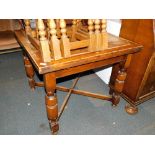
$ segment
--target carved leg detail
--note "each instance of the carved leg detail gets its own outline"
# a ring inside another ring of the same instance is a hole
[[[128,114],[133,115],[138,113],[138,107],[137,106],[133,106],[128,104],[128,105],[125,106],[125,109]]]
[[[46,93],[45,98],[46,107],[47,115],[49,121],[52,134],[53,134],[57,133],[59,129],[59,125],[57,120],[58,116],[58,109],[57,98],[55,93],[56,89],[56,79],[54,74],[53,73],[49,73],[44,75],[44,81]]]
[[[120,62],[119,67],[120,71],[119,69],[118,74],[114,85],[114,89],[112,90],[111,88],[110,93],[112,93],[113,91],[112,98],[112,105],[114,106],[118,105],[118,104],[120,100],[120,94],[122,93],[124,85],[125,80],[127,75],[126,72],[128,67],[129,67],[131,60],[132,55],[130,55],[132,54],[128,55],[126,61],[124,62]]]
[[[35,85],[34,74],[34,70],[32,65],[28,57],[24,56],[24,62],[26,74],[27,75],[30,88],[33,90],[35,89]]]
[[[114,90],[111,89],[111,92],[113,92],[112,95],[112,106],[117,106],[119,104],[120,98],[120,93],[122,92],[124,84],[124,81],[126,77],[126,73],[123,68],[121,71],[119,71],[117,78],[115,82]]]
[[[120,100],[120,97],[118,93],[111,88],[110,87],[109,94],[112,95],[112,101],[111,99],[112,103],[112,107],[113,105],[114,107],[118,105]]]
[[[47,95],[46,93],[45,98],[46,108],[48,120],[49,120],[50,127],[53,134],[57,132],[59,130],[59,126],[57,121],[58,113],[58,109],[57,100],[56,96],[47,96]]]

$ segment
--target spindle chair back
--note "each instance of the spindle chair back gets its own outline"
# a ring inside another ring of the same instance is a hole
[[[99,20],[101,19],[88,19],[88,24],[83,24],[82,20],[80,19],[73,19],[72,21],[72,25],[66,23],[67,20],[61,19],[51,19],[43,20],[41,19],[35,20],[36,24],[34,25],[36,25],[35,30],[31,28],[30,20],[28,19],[24,19],[25,25],[25,31],[27,35],[29,40],[34,47],[41,51],[43,62],[49,62],[75,56],[97,51],[102,50],[109,47],[108,46],[108,37],[106,29],[106,21],[105,19]]]

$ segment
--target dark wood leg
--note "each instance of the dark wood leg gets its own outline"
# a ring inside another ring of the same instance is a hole
[[[35,85],[34,74],[34,70],[32,65],[28,57],[24,54],[24,62],[26,74],[27,75],[30,88],[33,90],[35,89]]]
[[[122,92],[124,84],[124,81],[126,77],[126,73],[124,69],[121,69],[121,71],[119,71],[117,78],[115,82],[114,89],[112,95],[112,106],[117,106],[119,104],[120,98],[120,93]]]
[[[120,97],[119,93],[113,92],[112,97],[112,106],[114,107],[118,105],[120,100]]]
[[[112,106],[117,106],[120,100],[120,95],[123,90],[124,84],[126,77],[127,74],[126,73],[128,67],[129,67],[132,55],[128,55],[126,61],[124,62],[122,62],[118,65],[120,66],[119,68],[121,69],[119,69],[117,77],[114,85],[114,89],[112,91],[111,89],[112,97]]]
[[[114,91],[114,89],[113,91],[114,87],[115,81],[118,75],[118,71],[120,70],[120,66],[118,62],[117,64],[113,65],[112,70],[112,71],[109,84],[110,90],[109,89],[109,94],[112,95]]]
[[[114,91],[111,87],[109,90],[109,94],[112,95]]]
[[[46,93],[45,98],[46,107],[47,115],[51,129],[51,131],[53,134],[57,133],[59,129],[59,125],[57,120],[58,118],[58,107],[56,93],[56,78],[54,73],[48,73],[43,75],[44,79],[44,84]]]

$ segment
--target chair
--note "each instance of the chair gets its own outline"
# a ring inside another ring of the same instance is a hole
[[[59,124],[58,122],[65,108],[72,93],[91,97],[106,100],[112,102],[113,107],[114,106],[118,105],[120,97],[119,96],[123,88],[125,77],[126,79],[126,70],[129,66],[132,54],[139,51],[142,47],[140,45],[109,34],[106,31],[106,19],[92,19],[85,20],[77,19],[73,19],[72,24],[66,20],[62,19],[50,19],[44,20],[40,19],[36,20],[35,28],[31,28],[29,19],[24,19],[25,27],[23,31],[16,31],[15,33],[20,44],[25,49],[24,54],[24,60],[25,68],[29,83],[30,87],[34,90],[36,86],[44,86],[46,94],[45,97],[46,110],[52,133],[56,133],[59,129]],[[109,96],[94,93],[80,90],[73,89],[78,81],[79,77],[77,77],[70,88],[68,88],[56,85],[56,79],[59,78],[83,72],[89,70],[115,64],[120,64],[120,69],[117,78],[115,82],[113,94]],[[56,91],[57,90],[63,91],[68,93],[63,102],[59,112],[58,111],[58,107]],[[36,82],[33,77],[34,77],[34,67],[39,74],[43,74],[43,82]]]
[[[50,62],[52,58],[54,60],[59,60],[63,58],[71,57],[75,55],[80,55],[86,52],[88,52],[86,48],[89,48],[89,52],[91,51],[95,51],[102,50],[108,47],[108,40],[106,30],[105,31],[106,25],[106,21],[102,19],[102,27],[101,34],[99,30],[100,28],[100,20],[95,20],[95,33],[93,33],[93,20],[89,20],[89,28],[88,30],[87,28],[88,26],[82,26],[82,24],[81,20],[73,20],[73,24],[74,25],[70,26],[70,21],[67,20],[69,24],[68,23],[66,28],[66,24],[65,20],[57,20],[59,21],[51,20],[38,20],[38,23],[35,30],[32,30],[30,26],[30,22],[29,20],[25,20],[25,30],[30,42],[38,49],[42,48],[42,56],[44,60],[44,62]],[[37,36],[40,36],[40,45],[39,42],[39,37]],[[46,52],[44,52],[44,47],[46,50]],[[52,50],[52,56],[51,54],[50,50],[51,52]],[[48,40],[49,42],[49,47],[48,44]]]

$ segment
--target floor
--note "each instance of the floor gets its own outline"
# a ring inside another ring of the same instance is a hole
[[[17,52],[8,54],[0,55],[0,121],[0,135],[51,135],[45,109],[44,100],[44,88],[38,88],[34,91],[30,91],[25,73],[22,56],[22,52]],[[155,134],[155,98],[150,100],[139,106],[139,113],[133,116],[129,115],[124,111],[124,107],[126,103],[122,98],[118,107],[111,107],[110,102],[86,97],[77,95],[72,95],[65,111],[60,119],[60,128],[59,135],[133,135],[146,134],[148,135]],[[107,85],[98,78],[96,74],[91,72],[83,75],[80,79],[76,87],[77,89],[81,89],[99,93],[103,93],[108,94],[109,89]],[[73,81],[71,80],[75,77],[69,77],[58,81],[59,85],[70,87]],[[64,96],[65,98],[66,93],[58,91],[59,103],[62,103]],[[38,77],[34,77],[38,80]]]

